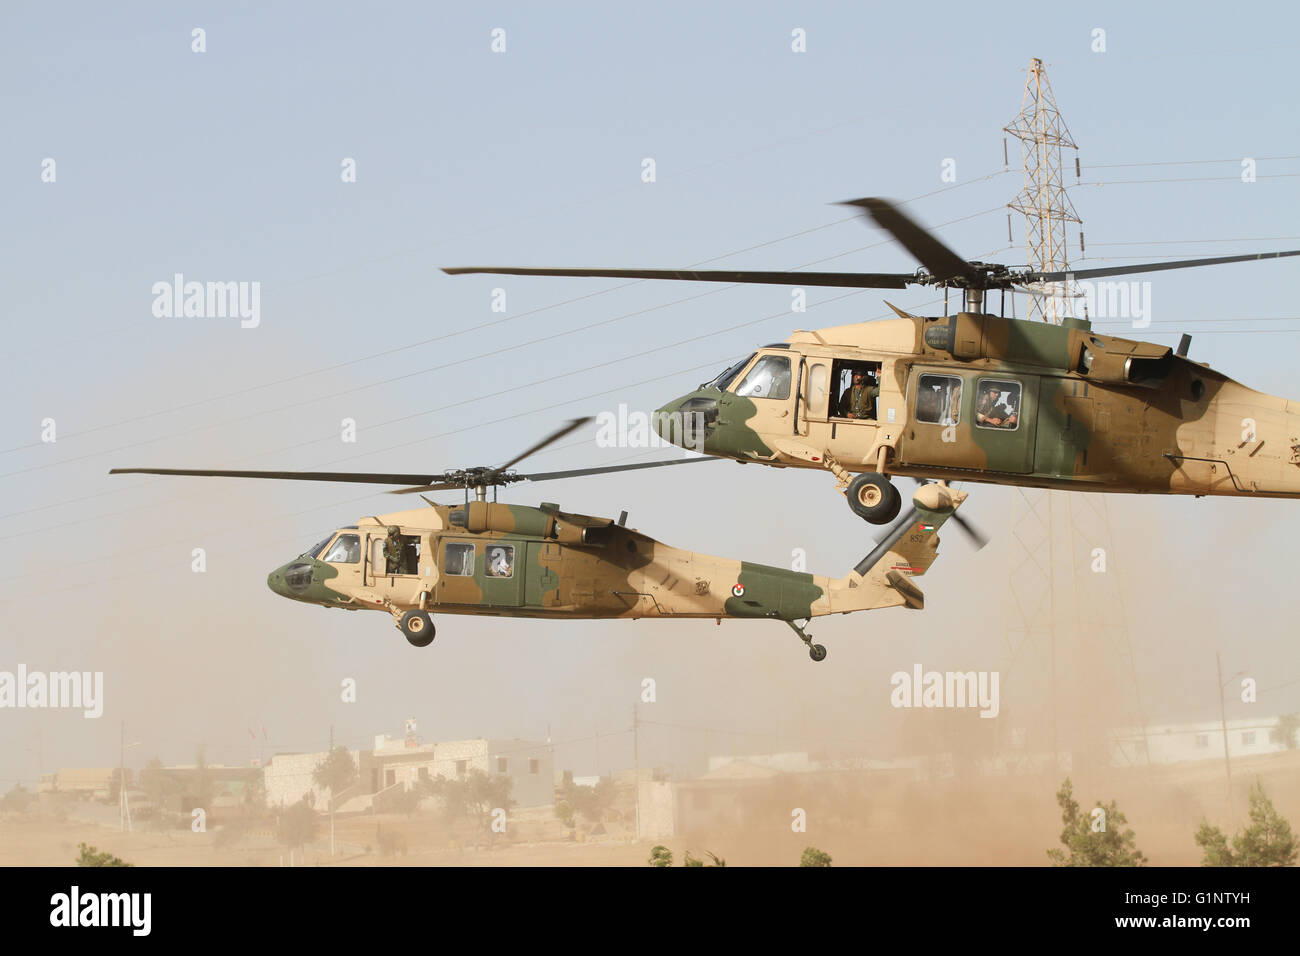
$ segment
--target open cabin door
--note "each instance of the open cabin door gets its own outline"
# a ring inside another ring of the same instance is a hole
[[[802,373],[800,380],[799,413],[800,421],[799,434],[808,435],[810,423],[825,423],[828,419],[831,401],[830,376],[831,360],[821,356],[806,356],[801,359]]]
[[[432,599],[438,575],[432,551],[432,537],[429,532],[412,529],[399,529],[400,557],[395,561],[389,561],[385,554],[386,533],[381,531],[368,533],[365,549],[363,575],[365,584],[396,604],[425,606]]]

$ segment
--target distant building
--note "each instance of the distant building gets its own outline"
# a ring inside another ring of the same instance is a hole
[[[554,801],[553,761],[548,744],[515,739],[505,740],[478,739],[424,744],[408,735],[400,739],[379,735],[372,750],[350,751],[359,771],[358,783],[338,797],[349,810],[370,808],[374,795],[398,788],[408,790],[435,776],[457,780],[475,769],[489,774],[510,776],[512,783],[511,796],[517,807],[550,806]],[[263,770],[269,806],[289,805],[305,798],[322,810],[328,805],[328,792],[316,786],[312,775],[327,753],[275,754]]]
[[[1224,724],[1217,720],[1197,723],[1152,725],[1145,730],[1131,728],[1115,733],[1113,762],[1118,765],[1178,763],[1224,757]],[[1228,755],[1232,757],[1275,753],[1289,749],[1280,717],[1226,721]],[[1291,748],[1296,743],[1293,737]]]
[[[54,773],[41,775],[38,785],[38,792],[60,792],[86,797],[96,796],[105,798],[117,792],[120,768],[111,768],[75,768],[61,769]],[[126,779],[128,790],[132,784],[132,771],[126,770]]]
[[[783,772],[805,772],[820,768],[809,757],[807,752],[792,752],[775,754],[751,755],[742,757],[728,756],[713,756],[708,759],[708,770],[705,776],[711,776],[731,764],[743,763]]]
[[[316,767],[329,755],[324,752],[311,753],[274,754],[262,769],[267,805],[271,807],[289,806],[304,799],[311,805],[324,810],[328,805],[328,790],[318,787],[313,780]],[[355,761],[359,760],[363,751],[348,751]]]
[[[262,777],[262,769],[255,767],[234,767],[217,764],[200,766],[194,765],[178,765],[156,768],[146,767],[139,775],[140,784],[147,792],[162,793],[161,810],[174,813],[189,813],[196,808],[203,808],[210,823],[243,812],[246,805],[247,788]]]
[[[877,792],[893,791],[924,775],[920,758],[886,761],[855,757],[833,759],[824,755],[812,756],[806,753],[783,753],[779,754],[709,757],[709,771],[696,779],[668,781],[642,774],[638,787],[638,840],[658,840],[680,835],[744,827],[772,820],[774,788],[782,781],[801,787],[834,788],[847,779],[870,779]]]

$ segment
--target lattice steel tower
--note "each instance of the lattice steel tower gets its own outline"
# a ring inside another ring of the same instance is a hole
[[[1108,507],[1104,495],[1020,488],[1014,507],[1009,548],[1002,657],[1006,709],[1028,738],[1021,743],[1026,752],[1052,753],[1055,773],[1067,773],[1076,765],[1103,766],[1125,756],[1132,762],[1147,763],[1144,716],[1136,676],[1119,571],[1115,563]],[[1025,215],[1029,268],[1042,271],[1067,271],[1066,223],[1082,224],[1063,188],[1062,149],[1077,149],[1056,106],[1041,60],[1032,59],[1019,116],[1005,130],[1021,140],[1025,188],[1009,206]],[[1071,315],[1077,291],[1064,282],[1033,285],[1027,317],[1057,324]],[[1121,755],[1109,731],[1126,726],[1139,732],[1142,741]]]
[[[1021,140],[1024,189],[1008,207],[1024,214],[1028,268],[1043,271],[1063,271],[1069,268],[1066,231],[1066,222],[1082,225],[1064,189],[1062,171],[1062,149],[1078,150],[1059,112],[1041,59],[1032,58],[1023,97],[1021,113],[1003,130]],[[1067,283],[1038,283],[1030,286],[1029,305],[1026,317],[1058,324],[1071,314],[1076,291]]]

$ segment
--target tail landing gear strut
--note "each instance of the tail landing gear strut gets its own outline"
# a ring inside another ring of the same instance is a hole
[[[819,662],[825,659],[827,655],[827,649],[822,645],[812,643],[812,635],[804,629],[810,621],[806,620],[803,626],[798,625],[793,621],[785,621],[794,630],[796,634],[809,648],[809,655],[813,661]]]

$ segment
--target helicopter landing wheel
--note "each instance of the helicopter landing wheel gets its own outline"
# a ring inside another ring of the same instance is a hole
[[[823,645],[812,643],[812,635],[792,620],[786,620],[787,624],[808,648],[811,659],[816,662],[824,660],[827,655],[827,650]],[[811,622],[805,620],[805,625]]]
[[[399,628],[412,646],[421,647],[428,646],[435,638],[436,630],[428,614],[424,611],[412,610],[404,613],[399,624]]]
[[[902,496],[885,475],[869,472],[857,475],[850,482],[845,492],[851,510],[860,517],[872,524],[886,524],[895,519],[901,508]]]

